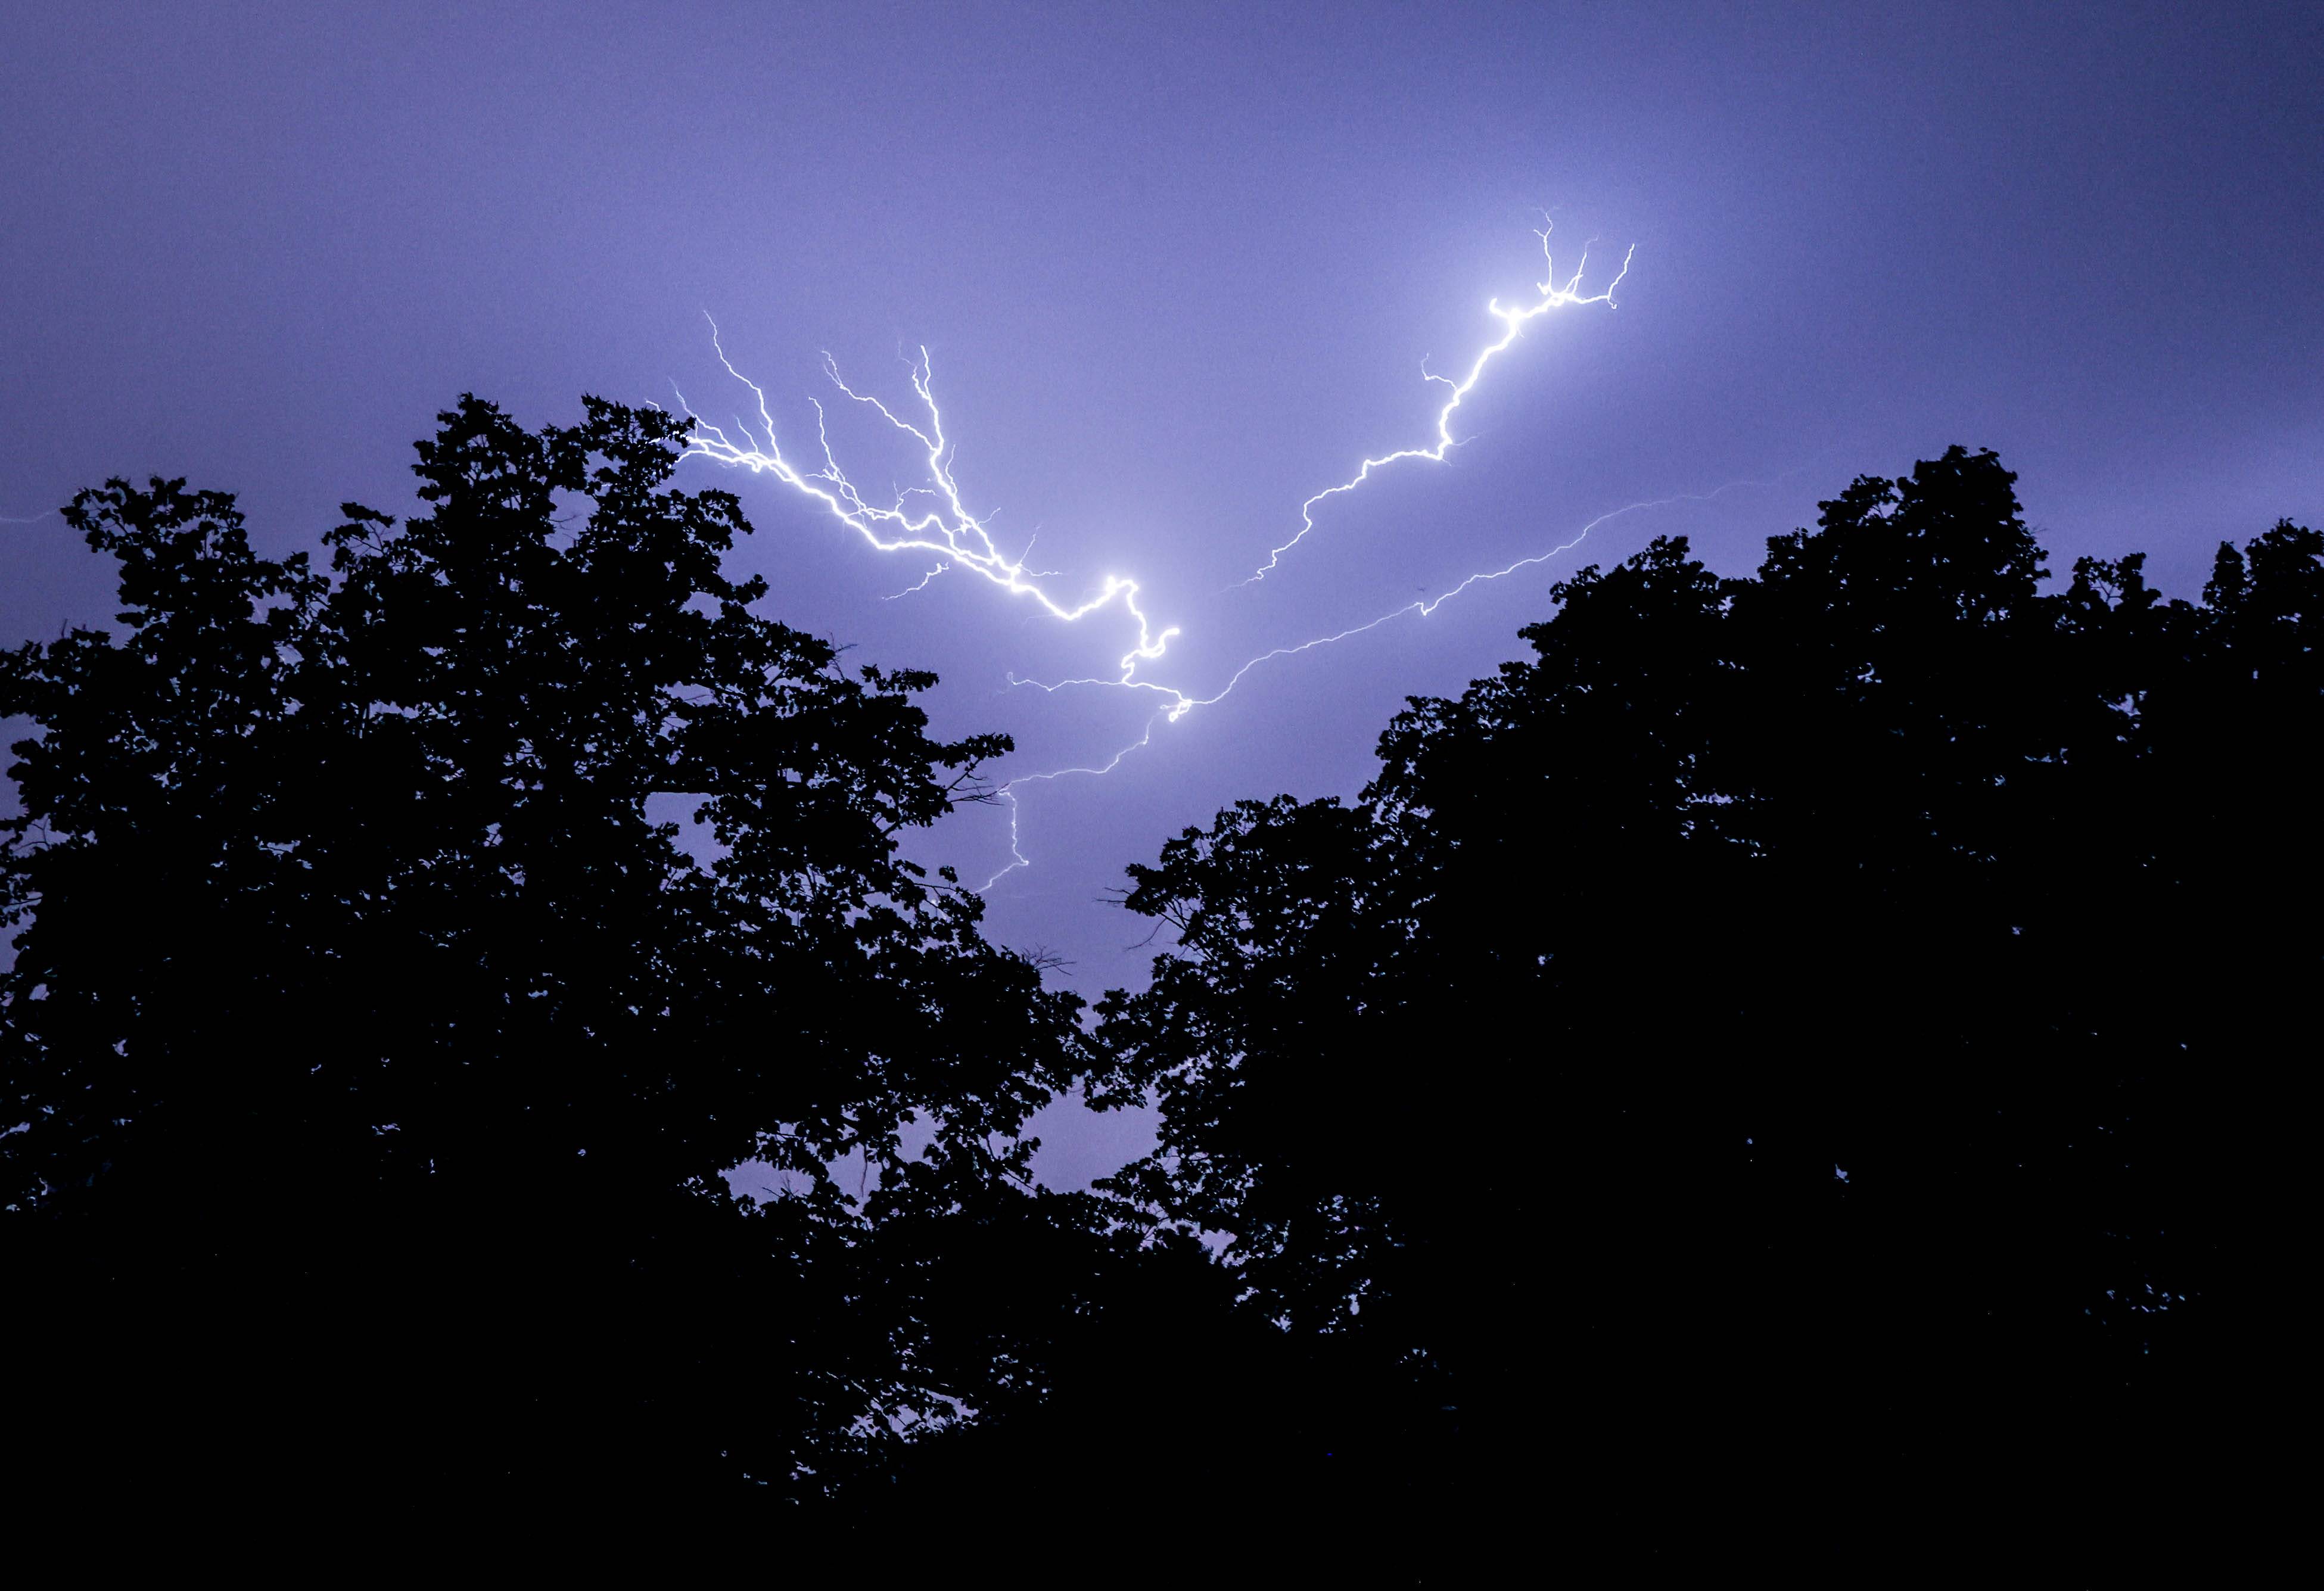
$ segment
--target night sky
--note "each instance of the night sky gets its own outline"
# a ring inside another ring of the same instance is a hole
[[[158,473],[239,492],[266,551],[311,546],[346,498],[409,511],[410,444],[465,390],[536,424],[577,419],[583,391],[727,416],[748,397],[714,357],[706,311],[738,366],[764,386],[786,446],[811,446],[825,349],[858,390],[908,401],[908,357],[927,345],[965,500],[1069,602],[1122,575],[1179,638],[1140,676],[1207,695],[1253,655],[1342,630],[1551,547],[1626,503],[1718,492],[1604,521],[1581,547],[1443,606],[1255,669],[1230,699],[1167,726],[1111,773],[1022,787],[1023,867],[989,893],[995,937],[1062,955],[1084,992],[1144,979],[1147,924],[1102,903],[1125,866],[1236,796],[1354,792],[1381,728],[1406,694],[1451,692],[1514,653],[1557,578],[1672,533],[1736,573],[1858,473],[1897,473],[1957,442],[1999,449],[2061,574],[2077,555],[2145,549],[2165,591],[2192,595],[2218,539],[2324,514],[2324,12],[2313,7],[1517,7],[466,6],[8,7],[0,29],[0,639],[106,618],[110,578],[51,511],[84,484]],[[1106,674],[1134,634],[1111,609],[1069,626],[957,570],[897,601],[931,560],[878,555],[783,486],[695,461],[681,483],[736,489],[761,533],[740,559],[773,583],[768,611],[884,663],[938,670],[937,727],[1017,736],[1003,778],[1105,759],[1141,735],[1151,698],[1010,690],[1009,680]],[[1238,587],[1317,492],[1371,454],[1428,443],[1443,388],[1500,330],[1484,304],[1533,299],[1545,212],[1562,274],[1593,237],[1587,292],[1637,250],[1616,307],[1572,306],[1535,321],[1456,415],[1452,460],[1403,464],[1318,510],[1318,529],[1261,585]],[[1139,1124],[1052,1113],[1044,1174],[1073,1184],[1121,1159]],[[918,483],[915,455],[859,410],[835,416],[834,444],[869,497]],[[1010,860],[1005,811],[956,816],[918,850],[979,883]]]

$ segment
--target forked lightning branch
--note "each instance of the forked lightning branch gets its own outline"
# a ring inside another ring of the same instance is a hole
[[[1142,607],[1138,580],[1111,574],[1062,598],[1048,584],[1060,576],[1027,566],[1029,547],[1013,556],[1001,550],[987,522],[967,507],[954,472],[956,445],[945,433],[926,348],[909,369],[914,407],[901,415],[881,398],[853,390],[827,354],[825,372],[842,399],[865,407],[912,441],[924,458],[924,480],[882,501],[866,499],[833,451],[825,408],[814,398],[815,443],[793,455],[783,448],[764,389],[733,366],[712,323],[713,345],[724,369],[752,393],[757,423],[738,416],[732,430],[689,416],[687,454],[772,477],[825,512],[878,553],[933,559],[921,585],[951,568],[964,571],[1069,624],[1117,611],[1134,636],[1110,674],[1045,683],[1011,676],[1011,684],[1050,691],[1094,688],[1149,694],[1157,702],[1139,738],[1096,763],[1014,777],[997,791],[1010,811],[1010,860],[984,886],[1030,862],[1020,848],[1017,786],[1076,775],[1102,776],[1151,742],[1157,729],[1227,697],[1260,665],[1344,640],[1408,614],[1425,617],[1477,584],[1496,580],[1569,551],[1598,525],[1619,515],[1716,494],[1684,494],[1623,506],[1591,520],[1564,543],[1496,569],[1478,572],[1427,602],[1411,602],[1363,624],[1269,650],[1247,660],[1216,691],[1202,695],[1139,676],[1140,667],[1163,660],[1179,627],[1157,627]],[[1332,499],[1358,491],[1378,472],[1416,460],[1441,464],[1458,444],[1452,419],[1496,360],[1517,342],[1529,324],[1556,308],[1614,304],[1613,294],[1628,273],[1630,253],[1604,287],[1586,291],[1587,250],[1563,280],[1556,275],[1547,230],[1539,231],[1545,271],[1533,301],[1511,307],[1489,299],[1486,312],[1501,324],[1501,335],[1479,351],[1461,380],[1424,372],[1424,379],[1451,390],[1434,418],[1433,441],[1363,458],[1350,478],[1319,491],[1299,505],[1297,529],[1274,548],[1245,584],[1257,584],[1318,529],[1316,512]]]

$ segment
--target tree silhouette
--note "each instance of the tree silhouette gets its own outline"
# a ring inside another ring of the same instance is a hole
[[[529,432],[471,397],[418,450],[425,516],[404,523],[352,503],[328,537],[333,575],[255,556],[231,498],[165,482],[83,492],[68,517],[121,566],[119,634],[83,629],[0,660],[0,714],[27,717],[0,876],[17,957],[0,990],[0,1176],[14,1291],[13,1445],[52,1471],[235,1490],[488,1488],[810,1495],[991,1393],[995,1361],[931,1339],[941,1310],[911,1269],[948,1219],[1047,1223],[1060,1205],[1029,1191],[1020,1124],[1085,1065],[1074,998],[1043,990],[1038,968],[982,940],[976,898],[897,856],[898,835],[980,794],[976,770],[1006,740],[933,740],[914,698],[932,676],[839,667],[833,647],[752,612],[767,586],[722,572],[745,521],[731,494],[669,490],[682,427],[673,417],[591,400],[583,425]],[[738,1205],[723,1173],[755,1160],[788,1191]],[[679,844],[687,812],[710,842]]]
[[[1775,538],[1756,580],[1718,578],[1673,539],[1557,587],[1557,616],[1524,632],[1535,653],[1452,700],[1416,700],[1381,740],[1379,773],[1360,800],[1243,802],[1133,869],[1127,906],[1176,930],[1148,990],[1103,1001],[1102,1037],[1162,1106],[1161,1147],[1114,1186],[1182,1229],[1218,1231],[1250,1309],[1318,1342],[1360,1343],[1457,1430],[1452,1459],[1391,1463],[1382,1496],[1440,1494],[1443,1519],[1489,1483],[1591,1520],[1600,1545],[1733,1532],[1735,1504],[1829,1541],[1860,1504],[1972,1484],[2063,1501],[2219,1463],[2227,1367],[2263,1358],[2289,1157],[2271,1126],[2319,966],[2312,899],[2320,874],[2306,764],[2323,726],[2324,536],[2285,523],[2220,557],[2201,604],[2160,601],[2135,558],[2079,563],[2067,592],[2043,595],[2043,561],[1997,460],[1956,448],[1900,480],[1858,479],[1810,530]]]
[[[607,1520],[696,1515],[832,1527],[857,1562],[913,1533],[957,1547],[1024,1533],[1118,1557],[1194,1508],[1206,1522],[1132,1570],[1450,1579],[1554,1530],[1561,1559],[1628,1572],[1690,1541],[1831,1545],[1894,1500],[1946,1495],[1960,1520],[2143,1495],[2223,1460],[2236,1412],[2283,1376],[2269,1329],[2288,1309],[2291,1081],[2312,1039],[2321,858],[2307,767],[2324,725],[2324,537],[2286,522],[2219,557],[2200,603],[2162,599],[2136,558],[2082,561],[2055,593],[1998,460],[1957,448],[1901,479],[1861,478],[1744,580],[1717,576],[1674,539],[1563,584],[1526,659],[1395,720],[1360,801],[1244,801],[1133,869],[1126,904],[1176,931],[1147,990],[1106,998],[1094,1039],[1033,962],[983,941],[974,897],[900,859],[898,836],[973,798],[1001,738],[930,739],[915,673],[841,669],[833,648],[753,612],[767,587],[724,572],[745,520],[729,494],[670,491],[679,424],[594,400],[581,427],[530,432],[470,398],[420,447],[421,519],[346,506],[327,574],[254,555],[231,499],[163,482],[83,492],[69,518],[121,569],[119,631],[78,630],[0,658],[0,714],[25,718],[0,880],[17,957],[0,986],[0,1231],[9,1281],[6,1448],[20,1471],[104,1494],[401,1504],[454,1495],[595,1499]],[[1093,1198],[1029,1187],[1026,1117],[1081,1083],[1099,1104],[1154,1098],[1162,1145]],[[738,1201],[725,1173],[754,1161],[781,1189]]]

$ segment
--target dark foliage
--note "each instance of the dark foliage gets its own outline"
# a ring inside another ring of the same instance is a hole
[[[1377,1482],[1374,1540],[1425,1559],[1458,1539],[1397,1499],[1514,1483],[1618,1562],[1688,1538],[1829,1544],[1870,1505],[1911,1504],[1972,1534],[2015,1507],[2064,1521],[2231,1467],[2247,1398],[2270,1396],[2291,1153],[2278,1128],[2313,1040],[2319,872],[2310,762],[2324,725],[2324,536],[2286,523],[2219,558],[2200,605],[2158,600],[2133,558],[2081,564],[2055,595],[1998,461],[1957,448],[1902,480],[1859,479],[1810,531],[1775,538],[1757,580],[1719,579],[1671,540],[1560,586],[1558,616],[1525,632],[1536,653],[1453,700],[1416,700],[1382,739],[1379,774],[1359,802],[1245,802],[1133,870],[1128,906],[1176,929],[1148,992],[1109,998],[1102,1035],[1163,1107],[1163,1147],[1119,1185],[1183,1228],[1222,1232],[1249,1309],[1388,1373],[1458,1433],[1429,1458],[1394,1457]],[[1331,1486],[1317,1442],[1286,1485]],[[1342,1447],[1384,1404],[1344,1411]]]
[[[839,668],[832,647],[751,612],[765,586],[723,575],[722,557],[748,528],[730,494],[669,491],[680,427],[670,417],[592,401],[585,425],[531,434],[470,399],[419,450],[425,517],[402,525],[354,504],[328,538],[335,577],[254,556],[231,499],[164,482],[84,492],[69,515],[121,567],[119,633],[81,630],[0,659],[0,713],[29,717],[0,876],[17,955],[0,993],[4,1233],[11,1283],[13,1456],[71,1480],[259,1498],[512,1494],[814,1497],[895,1445],[895,1433],[1004,1396],[1005,1367],[942,1340],[916,1268],[948,1222],[1048,1227],[1061,1204],[1027,1191],[1019,1124],[1084,1068],[1076,1002],[979,937],[975,898],[897,858],[896,835],[977,793],[976,770],[1005,740],[932,741],[913,697],[930,676]],[[730,1198],[722,1173],[755,1159],[792,1191],[752,1209]],[[687,850],[672,815],[690,812],[715,842]]]
[[[81,1490],[431,1510],[448,1498],[591,1502],[594,1531],[777,1524],[793,1564],[809,1531],[869,1573],[918,1538],[998,1569],[1023,1542],[1098,1555],[1109,1577],[1471,1582],[1514,1551],[1634,1580],[1655,1559],[1750,1548],[1794,1567],[1887,1519],[1874,1567],[2018,1516],[2137,1540],[2106,1507],[2189,1496],[2282,1381],[2294,1081],[2312,1047],[2319,857],[2308,764],[2324,725],[2324,536],[2285,523],[2219,558],[2200,603],[2161,600],[2134,558],[2080,564],[2055,593],[1997,460],[1956,449],[1901,480],[1861,479],[1744,581],[1717,577],[1673,540],[1564,584],[1526,661],[1397,719],[1361,800],[1244,802],[1135,869],[1126,905],[1176,931],[1148,990],[1108,998],[1094,1044],[1035,965],[982,940],[975,898],[899,860],[896,836],[971,797],[1001,739],[929,740],[913,674],[840,670],[831,648],[752,612],[765,588],[721,572],[744,520],[729,495],[669,492],[675,424],[596,402],[581,428],[530,433],[471,399],[420,448],[423,520],[347,507],[327,575],[254,556],[230,500],[163,483],[83,493],[72,520],[122,569],[120,632],[78,631],[0,658],[0,713],[30,719],[0,872],[17,959],[0,988],[0,1236],[8,1274],[8,1450],[20,1470]],[[1093,1200],[1027,1187],[1027,1115],[1084,1080],[1099,1099],[1156,1099],[1163,1146]],[[789,1191],[738,1203],[723,1173],[756,1159]]]

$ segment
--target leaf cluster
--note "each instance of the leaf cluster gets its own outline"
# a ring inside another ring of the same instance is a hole
[[[1807,1485],[1839,1485],[1832,1455],[1884,1452],[1883,1485],[1914,1486],[1969,1461],[1963,1421],[2104,1465],[2192,1429],[2209,1376],[2270,1313],[2270,1222],[2288,1197],[2268,1136],[2324,948],[2303,901],[2324,881],[2305,766],[2324,732],[2324,535],[2287,523],[2220,554],[2200,602],[2163,599],[2137,557],[2080,561],[2057,592],[1998,460],[1957,448],[1899,478],[1860,478],[1808,529],[1774,538],[1755,578],[1720,577],[1672,538],[1558,586],[1556,616],[1523,632],[1533,652],[1453,699],[1414,699],[1380,740],[1379,773],[1359,800],[1241,802],[1134,869],[1126,906],[1176,930],[1147,989],[1104,1001],[1101,1038],[1161,1107],[1160,1148],[1114,1184],[1167,1224],[1219,1233],[1249,1307],[1299,1333],[1359,1338],[1464,1411],[1482,1472],[1522,1459],[1550,1425],[1596,1463],[1667,1468],[1676,1430],[1729,1476],[1772,1464]]]
[[[0,898],[16,955],[0,987],[0,1205],[23,1274],[44,1276],[51,1382],[101,1381],[128,1304],[186,1322],[137,1394],[164,1402],[217,1379],[204,1356],[246,1366],[270,1312],[327,1320],[292,1351],[314,1385],[392,1413],[363,1442],[391,1469],[512,1476],[636,1475],[623,1443],[669,1441],[717,1482],[810,1490],[908,1429],[985,1395],[965,1358],[932,1369],[927,1302],[881,1240],[975,1205],[1033,1221],[1023,1122],[1089,1067],[1074,998],[1044,989],[1038,967],[982,938],[975,897],[899,857],[899,837],[973,797],[1004,737],[934,740],[916,699],[928,674],[842,667],[833,646],[755,612],[767,584],[725,572],[747,523],[731,494],[671,489],[683,427],[671,416],[591,400],[582,424],[530,431],[470,397],[419,448],[420,516],[403,521],[354,503],[327,537],[331,571],[258,556],[231,498],[163,481],[84,492],[67,516],[121,570],[118,630],[81,629],[0,661],[0,712],[36,726],[14,750],[22,811],[0,828]],[[778,1193],[737,1206],[725,1178],[742,1165]],[[424,1434],[430,1417],[482,1435],[447,1449]],[[277,1448],[305,1415],[272,1407]]]

